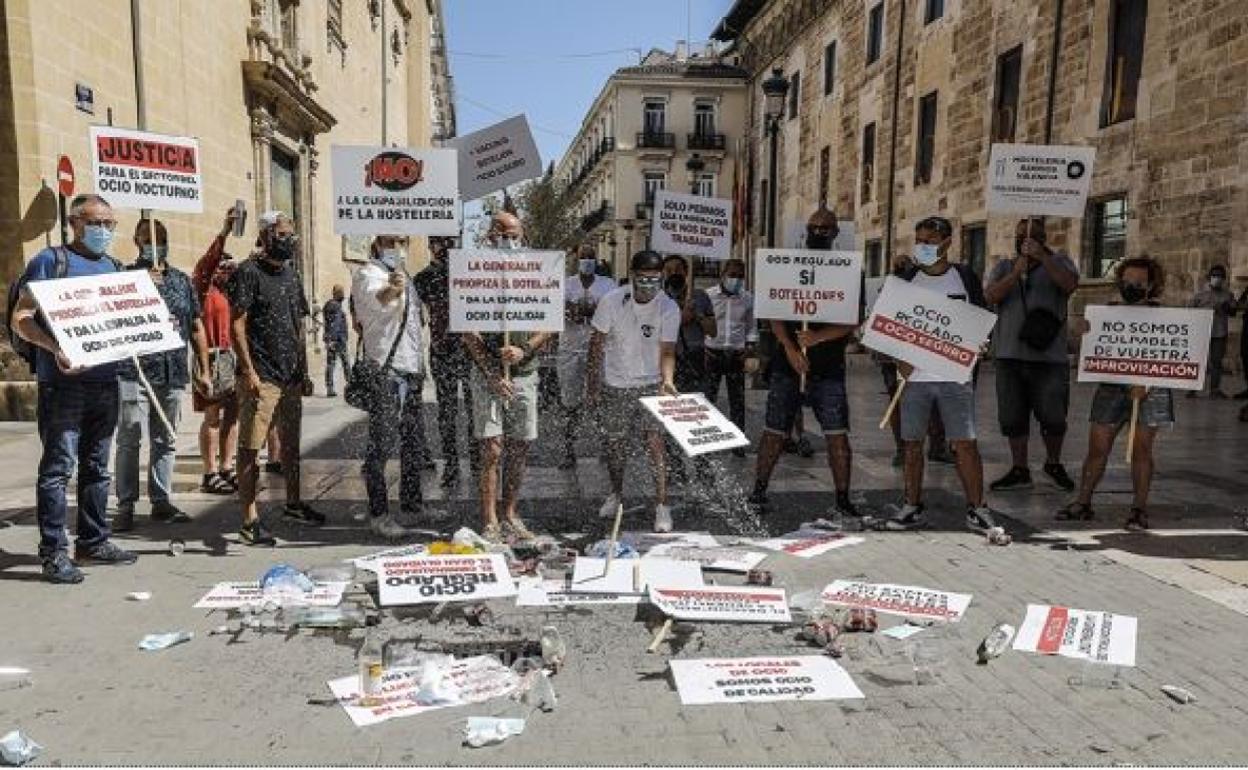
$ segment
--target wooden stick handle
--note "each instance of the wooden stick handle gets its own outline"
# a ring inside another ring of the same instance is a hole
[[[609,574],[610,567],[613,560],[623,513],[622,495],[620,501],[617,507],[607,553],[605,564],[604,577]]]
[[[799,378],[799,392],[805,393],[806,389],[806,373],[802,373]],[[802,323],[802,331],[804,332],[808,331],[809,325],[807,321],[803,320]],[[801,350],[803,356],[806,357],[807,348],[802,345]]]
[[[503,362],[504,376],[504,380],[511,381],[511,364],[505,361]],[[510,332],[505,329],[504,334],[503,348],[510,347]]]
[[[894,411],[899,403],[907,381],[905,378],[899,377],[897,387],[879,425],[879,429],[883,430],[888,426]]]
[[[1132,461],[1141,402],[1140,399],[1132,399],[1132,413],[1129,427],[1126,452],[1127,454],[1127,463],[1130,465]]]
[[[143,371],[138,358],[136,354],[131,354],[131,358],[139,379],[146,393],[150,403],[169,435],[171,440],[176,442],[176,432],[167,417],[163,409]]]
[[[647,653],[655,653],[670,631],[673,624],[673,618],[667,618],[656,633],[651,643],[647,649]]]

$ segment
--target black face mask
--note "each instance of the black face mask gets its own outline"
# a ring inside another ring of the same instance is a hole
[[[680,274],[673,274],[665,280],[665,289],[669,295],[675,298],[683,293],[686,285],[686,279],[684,275]]]
[[[808,232],[806,238],[806,248],[816,250],[830,250],[834,239],[829,235],[812,233]]]
[[[1119,283],[1119,290],[1124,301],[1128,304],[1137,304],[1145,300],[1148,295],[1148,287],[1130,283]]]
[[[287,262],[295,258],[298,246],[298,237],[293,234],[287,234],[279,236],[273,236],[268,244],[267,253],[268,257],[276,261]]]

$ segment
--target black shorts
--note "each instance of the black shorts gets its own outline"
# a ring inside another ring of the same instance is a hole
[[[1012,359],[997,359],[995,363],[999,422],[1002,434],[1008,438],[1029,436],[1031,417],[1034,415],[1041,428],[1042,436],[1062,436],[1066,433],[1070,391],[1070,369],[1066,363],[1035,362]]]

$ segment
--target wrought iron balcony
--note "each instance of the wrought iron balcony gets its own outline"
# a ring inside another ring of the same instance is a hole
[[[636,204],[635,213],[635,219],[644,220],[648,219],[650,215],[650,211],[653,207],[653,199]]]
[[[580,231],[587,233],[591,231],[611,216],[612,210],[609,201],[603,200],[598,208],[581,218]]]
[[[687,146],[689,150],[701,150],[724,151],[726,147],[726,138],[725,134],[719,133],[691,133],[687,135]]]
[[[675,135],[672,133],[662,133],[638,132],[636,136],[636,146],[639,148],[648,148],[671,149],[675,149]]]

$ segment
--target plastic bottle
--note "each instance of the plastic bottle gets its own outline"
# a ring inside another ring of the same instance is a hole
[[[168,549],[169,555],[177,557],[182,555],[185,551],[185,542],[181,539],[172,539],[169,544]]]
[[[977,652],[979,664],[986,664],[990,659],[998,657],[1007,649],[1015,634],[1015,628],[1008,624],[1002,623],[994,627],[981,643]]]
[[[540,640],[543,663],[557,672],[562,666],[567,655],[567,647],[556,626],[542,626]]]
[[[360,691],[363,701],[378,701],[381,691],[384,672],[384,650],[378,635],[374,633],[367,633],[359,654],[359,665]]]

